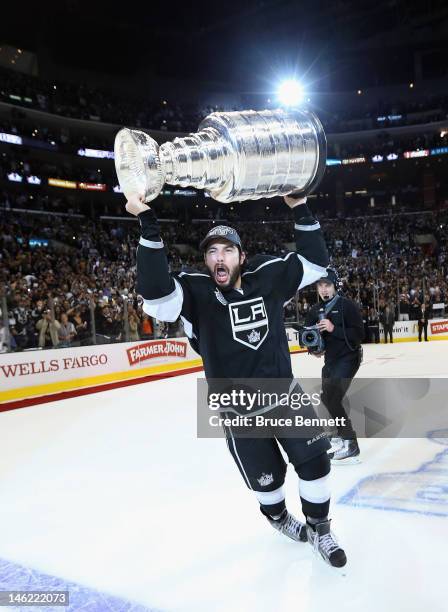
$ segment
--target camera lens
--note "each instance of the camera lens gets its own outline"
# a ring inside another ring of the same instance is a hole
[[[306,332],[303,337],[303,341],[305,345],[306,346],[310,346],[316,343],[317,339],[317,335],[315,331],[311,330]]]

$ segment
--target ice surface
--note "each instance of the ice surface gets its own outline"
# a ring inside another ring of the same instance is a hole
[[[310,545],[292,542],[275,532],[260,515],[255,498],[246,487],[222,439],[196,439],[195,384],[201,372],[0,414],[0,589],[68,588],[81,604],[72,610],[138,610],[143,609],[203,611],[310,612],[342,608],[344,612],[445,611],[448,531],[448,452],[446,432],[428,432],[428,439],[361,439],[362,464],[338,467],[332,470],[332,525],[350,560],[344,571],[333,570],[313,555]],[[448,342],[366,346],[365,357],[359,376],[445,376],[447,372]],[[304,354],[292,356],[296,376],[319,376],[322,361]],[[289,468],[286,485],[288,508],[299,515],[296,473]]]

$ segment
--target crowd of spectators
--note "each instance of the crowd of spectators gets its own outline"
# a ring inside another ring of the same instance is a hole
[[[421,309],[426,310],[426,317],[439,316],[445,312],[442,306],[448,298],[448,278],[447,233],[448,211],[443,212],[417,215],[392,216],[388,219],[360,219],[352,226],[323,223],[332,257],[332,263],[338,270],[343,280],[345,293],[359,303],[365,325],[365,336],[367,341],[379,342],[379,323],[391,333],[393,321],[400,320],[420,321],[422,317]],[[424,237],[425,242],[419,244],[418,237]]]
[[[146,316],[135,288],[135,246],[138,241],[137,223],[99,220],[99,215],[123,215],[122,202],[111,197],[98,210],[71,194],[49,195],[42,190],[15,190],[1,193],[0,248],[0,350],[6,350],[8,336],[12,350],[67,346],[183,334],[180,323],[167,326]],[[342,277],[346,294],[356,300],[362,309],[367,339],[378,341],[380,322],[388,330],[390,320],[427,320],[448,297],[446,228],[448,215],[446,211],[415,214],[391,214],[384,218],[372,216],[348,220],[319,213],[333,263]],[[25,177],[53,178],[116,185],[116,178],[112,160],[99,163],[74,156],[79,148],[112,149],[112,139],[77,129],[31,124],[20,105],[64,116],[165,131],[182,132],[195,131],[203,117],[219,108],[201,108],[166,100],[126,99],[82,85],[50,82],[0,68],[0,100],[18,105],[0,123],[0,131],[28,138],[26,148],[12,146],[0,156],[0,179],[5,183],[10,172]],[[168,246],[172,272],[202,267],[202,258],[196,247],[213,222],[222,219],[238,228],[247,254],[264,253],[280,256],[293,247],[294,237],[286,209],[268,201],[224,207],[201,196],[194,205],[176,204],[175,198],[165,197],[160,201],[160,216],[176,220],[162,223],[162,233]],[[338,158],[365,157],[368,162],[371,156],[448,146],[447,137],[438,132],[397,136],[387,131],[388,127],[441,120],[448,116],[448,97],[429,97],[411,103],[398,101],[363,105],[357,100],[356,110],[318,110],[327,132],[351,131],[359,119],[357,129],[384,128],[375,138],[329,145],[328,156]],[[285,307],[285,320],[301,321],[316,298],[315,287],[307,287]],[[66,155],[35,157],[29,152],[35,141]],[[12,213],[11,208],[32,209],[36,214]],[[427,236],[421,244],[415,236]]]
[[[113,148],[113,136],[107,141],[92,140],[92,136],[72,137],[68,128],[62,128],[58,134],[43,126],[38,126],[32,133],[38,138],[59,146],[56,152],[70,152],[71,156],[56,156],[50,161],[42,161],[31,155],[29,148],[25,154],[21,149],[11,148],[0,156],[0,178],[5,178],[8,173],[17,172],[23,175],[33,175],[45,178],[51,177],[79,181],[104,182],[110,187],[117,183],[113,159],[101,163],[102,168],[92,167],[94,160],[85,163],[86,159],[76,154],[80,148],[95,148],[111,152]],[[398,159],[407,151],[448,147],[448,132],[426,132],[418,135],[414,134],[400,137],[389,132],[385,131],[367,140],[338,143],[327,143],[327,157],[340,159],[364,157],[369,163],[374,156],[380,155],[385,157],[391,153],[396,154]],[[20,124],[2,121],[0,125],[0,131],[24,136],[29,130],[20,128]],[[62,137],[66,143],[64,148]],[[67,145],[71,140],[72,146]]]
[[[98,162],[76,155],[79,149],[92,148],[110,151],[113,147],[113,130],[107,138],[102,131],[88,131],[66,125],[57,127],[46,125],[44,119],[38,123],[31,122],[22,109],[15,107],[8,118],[4,117],[0,120],[0,131],[21,136],[28,139],[26,148],[10,146],[8,150],[4,149],[0,157],[0,179],[6,180],[11,173],[17,173],[24,177],[37,176],[44,181],[49,178],[106,184],[109,190],[117,184],[113,160],[102,160]],[[10,96],[20,97],[21,104],[28,100],[27,105],[70,117],[113,122],[120,125],[131,125],[148,129],[160,129],[178,132],[196,131],[201,118],[210,112],[221,109],[210,108],[187,110],[178,106],[173,107],[165,100],[149,103],[143,100],[121,101],[98,91],[81,86],[59,83],[50,83],[12,71],[0,69],[0,99],[15,102]],[[387,121],[371,127],[381,127],[382,131],[368,139],[341,141],[331,139],[328,145],[328,157],[342,159],[363,157],[371,164],[374,156],[386,156],[393,153],[400,159],[405,151],[448,147],[448,133],[428,131],[420,134],[398,135],[387,129]],[[409,113],[437,107],[439,115],[429,119],[446,118],[448,109],[447,98],[432,98],[422,102],[409,103]],[[37,148],[43,143],[56,152],[70,155],[55,155],[53,160],[47,155],[43,160],[32,154],[33,141]],[[386,106],[380,103],[364,108],[363,117],[374,117],[377,113],[386,112]],[[337,131],[329,113],[319,108],[319,114],[327,131]],[[354,115],[352,110],[337,114],[341,121],[347,121]],[[404,108],[400,102],[392,104],[392,112],[404,112]],[[137,108],[144,108],[143,112],[137,112]],[[395,126],[396,122],[388,123]]]
[[[180,104],[160,98],[156,100],[147,98],[143,99],[127,99],[108,91],[102,91],[98,88],[64,82],[53,82],[4,69],[0,69],[1,88],[0,93],[0,100],[32,108],[67,117],[154,129],[158,130],[180,132],[195,131],[202,118],[219,108],[206,107],[199,109],[196,105]]]
[[[377,135],[362,141],[352,140],[341,143],[331,141],[327,145],[327,153],[329,158],[346,158],[363,156],[369,159],[375,155],[387,155],[393,152],[400,157],[405,151],[436,148],[448,146],[448,133],[442,132],[429,132],[399,136],[383,128]],[[90,148],[108,151],[113,150],[113,132],[109,138],[95,134],[80,133],[79,129],[75,132],[67,126],[58,128],[46,126],[43,122],[30,124],[21,120],[20,115],[14,120],[8,120],[4,119],[0,121],[0,132],[27,137],[32,146],[34,140],[37,144],[41,142],[47,143],[55,152],[62,152],[76,154],[79,149]],[[194,126],[190,126],[190,131],[197,131],[199,123]],[[148,124],[143,124],[143,128],[148,129],[152,126]],[[111,174],[113,170],[112,162],[110,162]],[[78,163],[79,168],[78,173],[83,169]],[[184,129],[178,131],[185,132],[189,130]]]
[[[440,148],[448,146],[448,133],[432,132],[427,132],[417,135],[399,136],[386,131],[384,131],[375,136],[361,142],[347,142],[343,144],[328,144],[328,157],[333,157],[341,159],[359,157],[365,157],[367,161],[371,161],[372,157],[377,155],[386,156],[392,153],[397,155],[400,160],[405,152],[426,149]]]
[[[326,130],[330,133],[337,133],[377,129],[383,129],[444,121],[448,112],[448,97],[444,95],[427,95],[423,97],[413,101],[408,98],[404,100],[394,100],[390,98],[386,101],[378,101],[373,103],[369,101],[356,104],[354,108],[347,108],[329,113],[324,111],[324,121]]]
[[[106,169],[96,168],[90,168],[80,163],[66,162],[60,159],[56,160],[52,163],[40,160],[30,156],[25,157],[16,155],[4,153],[0,155],[0,179],[6,180],[9,173],[18,174],[23,177],[37,176],[42,180],[53,178],[82,182],[101,183],[106,184],[110,187],[115,186],[117,181],[113,165]]]
[[[21,110],[13,109],[10,114],[9,118],[3,117],[0,121],[0,132],[19,136],[27,139],[28,146],[33,147],[42,148],[42,143],[48,145],[47,149],[66,153],[77,153],[78,150],[84,148],[92,148],[102,150],[111,150],[113,143],[113,130],[111,130],[111,137],[106,137],[99,134],[97,130],[91,131],[87,134],[85,130],[79,129],[74,130],[68,123],[61,126],[48,125],[44,119],[29,121],[26,114]]]
[[[84,85],[49,81],[10,70],[0,69],[0,100],[69,117],[176,132],[186,132],[195,131],[201,120],[211,112],[222,109],[215,107],[200,107],[196,105],[170,101],[162,98],[156,99],[137,99],[127,98]],[[339,110],[334,110],[334,100],[329,99],[326,109],[324,100],[319,101],[319,114],[327,131],[332,132],[353,131],[353,120],[358,120],[357,129],[365,129],[422,123],[422,118],[418,114],[426,113],[423,122],[440,121],[446,119],[448,111],[448,96],[427,95],[413,100],[364,101],[357,97],[349,109],[346,104]],[[252,98],[250,106],[257,109],[273,106],[275,101],[268,102],[260,97],[259,102]]]
[[[2,315],[0,341],[5,340],[5,312],[9,323],[12,348],[16,350],[127,340],[182,334],[180,324],[166,326],[148,317],[143,311],[135,287],[135,248],[138,241],[137,223],[102,222],[51,215],[20,215],[9,211],[0,224],[0,279]],[[321,219],[333,265],[337,268],[343,281],[346,294],[356,300],[362,308],[367,330],[369,317],[383,318],[387,307],[395,318],[418,316],[421,305],[426,302],[429,310],[448,299],[447,238],[448,211],[406,215],[390,215],[385,218]],[[208,223],[188,226],[181,223],[162,223],[162,233],[168,249],[172,272],[202,267],[202,259],[196,245],[209,228]],[[283,256],[294,239],[291,222],[256,224],[235,223],[249,257],[257,252]],[[307,287],[285,309],[285,320],[301,320],[316,299],[315,287]],[[426,242],[420,245],[415,236],[426,236]],[[30,238],[42,246],[31,246]]]

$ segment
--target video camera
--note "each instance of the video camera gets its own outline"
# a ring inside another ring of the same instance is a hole
[[[299,344],[302,348],[306,348],[309,353],[323,353],[325,350],[325,342],[317,325],[313,325],[309,326],[297,327]],[[326,317],[324,308],[320,308],[318,317],[320,321]]]
[[[309,353],[321,353],[325,351],[325,343],[320,331],[316,324],[311,326],[306,326],[298,328],[298,336],[299,344],[302,348],[306,348]]]

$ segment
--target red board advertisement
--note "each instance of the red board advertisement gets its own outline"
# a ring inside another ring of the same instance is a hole
[[[164,357],[178,357],[185,358],[187,354],[187,342],[183,341],[169,340],[164,339],[162,340],[156,340],[134,346],[126,350],[130,366],[134,365],[150,359]]]
[[[431,331],[431,335],[441,334],[444,333],[448,333],[448,320],[444,320],[446,321],[442,321],[430,322]]]

